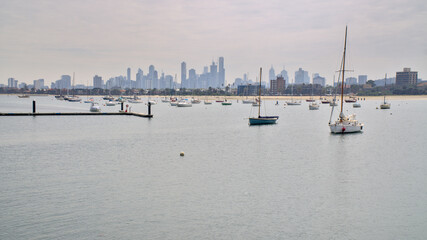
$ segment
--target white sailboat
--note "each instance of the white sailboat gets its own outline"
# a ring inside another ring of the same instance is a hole
[[[291,88],[291,99],[290,101],[286,101],[286,105],[292,105],[290,106],[297,105],[301,105],[301,101],[294,100],[293,97],[293,87],[294,83],[292,83]]]
[[[332,115],[333,113],[334,107],[332,107],[331,116],[329,121],[329,125],[331,133],[351,133],[358,132],[362,131],[364,124],[361,123],[356,120],[356,118],[355,114],[349,115],[346,116],[343,111],[344,93],[344,84],[345,62],[346,49],[347,37],[347,25],[346,27],[345,36],[344,49],[340,76],[341,74],[341,108],[338,120],[334,121],[336,122],[331,122]]]
[[[317,104],[315,100],[313,98],[313,88],[314,82],[312,85],[311,97],[310,99],[309,110],[319,110],[319,104]]]
[[[391,104],[386,102],[386,95],[384,92],[384,100],[382,104],[380,105],[380,109],[390,109],[391,105]],[[384,91],[385,91],[387,76],[387,74],[385,74],[385,82]]]
[[[279,117],[277,116],[261,116],[260,114],[261,96],[261,82],[262,68],[260,68],[260,76],[259,95],[259,99],[260,103],[258,106],[258,117],[255,117],[249,118],[249,125],[262,125],[271,124],[275,124]]]
[[[95,102],[92,102],[91,104],[90,111],[93,112],[100,112],[101,110],[99,104]]]

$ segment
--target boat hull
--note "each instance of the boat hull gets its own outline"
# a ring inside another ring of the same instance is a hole
[[[180,107],[192,107],[192,104],[190,103],[177,103],[177,105],[175,106]]]
[[[276,124],[278,118],[276,117],[261,117],[257,118],[249,118],[249,125],[263,125],[272,124]]]
[[[363,124],[360,123],[356,121],[345,121],[341,122],[337,121],[337,122],[330,124],[329,123],[331,133],[338,134],[352,133],[361,132],[363,129]]]
[[[319,110],[319,105],[315,104],[310,104],[309,106],[309,110]]]
[[[390,109],[390,104],[381,104],[380,107],[380,109]]]
[[[287,102],[286,101],[287,105],[294,106],[301,105],[301,103],[299,102]]]

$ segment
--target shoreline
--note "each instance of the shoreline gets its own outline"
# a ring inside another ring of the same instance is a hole
[[[201,100],[223,100],[225,99],[234,100],[253,99],[259,96],[202,96],[180,95],[174,95],[174,97],[181,98],[195,98]],[[320,98],[327,99],[332,99],[333,96],[282,96],[262,96],[262,99],[269,100],[274,100],[278,101],[283,100],[289,100],[293,99],[298,100],[304,100],[312,98],[320,102]],[[386,100],[427,100],[427,95],[386,95]],[[385,96],[353,96],[359,100],[382,100]],[[166,96],[162,95],[138,95],[138,97],[145,98],[151,97],[152,98],[162,98]],[[44,94],[26,94],[32,97],[41,97],[54,96],[56,95]],[[75,95],[82,98],[85,97],[104,97],[104,95]],[[14,93],[12,94],[0,94],[1,95],[10,95],[14,96],[23,95]],[[124,97],[132,97],[133,95],[128,96],[123,94]],[[337,99],[341,98],[337,94]],[[113,95],[113,97],[118,97],[120,96]],[[350,97],[344,96],[345,99]]]

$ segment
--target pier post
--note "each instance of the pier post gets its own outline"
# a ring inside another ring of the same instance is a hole
[[[151,102],[148,102],[148,115],[151,115]]]
[[[125,103],[121,102],[121,111],[125,110],[124,109],[124,104]]]
[[[37,101],[33,100],[33,113],[36,113],[36,102]]]

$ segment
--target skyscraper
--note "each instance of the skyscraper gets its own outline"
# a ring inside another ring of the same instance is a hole
[[[186,75],[187,77],[186,70],[186,64],[187,63],[183,62],[181,64],[181,87],[184,88],[189,87],[187,86]]]
[[[218,82],[218,66],[214,63],[216,62],[212,62],[212,65],[210,67],[210,71],[209,86],[215,88],[222,87]]]
[[[275,71],[273,67],[272,65],[269,71],[269,80],[275,80],[276,78]]]
[[[44,88],[44,79],[37,79],[39,80],[34,80],[33,83],[34,88],[36,89],[40,89]]]
[[[359,85],[363,85],[366,84],[367,80],[367,75],[359,75],[358,78],[358,83]]]
[[[308,75],[308,72],[303,70],[302,68],[299,68],[299,70],[295,72],[295,84],[308,84],[310,83],[310,79]]]
[[[127,68],[127,80],[130,81],[131,79],[131,68]]]
[[[224,86],[226,85],[225,80],[225,75],[224,62],[224,58],[222,57],[219,58],[218,69],[218,85],[220,86]]]
[[[98,88],[102,89],[103,87],[103,81],[101,76],[95,75],[93,78],[93,88]]]

